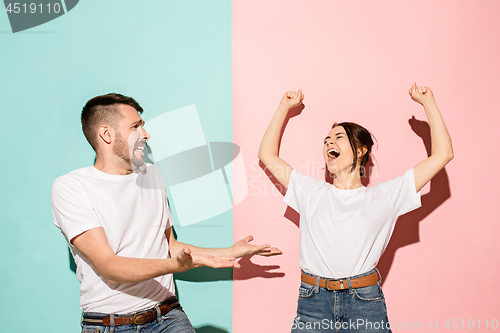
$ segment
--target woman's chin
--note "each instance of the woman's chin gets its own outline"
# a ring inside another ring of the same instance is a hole
[[[336,174],[338,170],[337,168],[329,166],[327,166],[327,168],[326,168],[328,173],[332,175],[332,176]]]

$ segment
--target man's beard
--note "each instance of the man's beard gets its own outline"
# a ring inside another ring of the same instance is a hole
[[[131,154],[129,149],[128,144],[122,137],[120,132],[116,132],[116,139],[115,144],[113,148],[113,153],[124,161],[130,166],[134,169],[136,169],[144,164],[144,158],[139,158],[134,155],[135,150],[135,146]]]

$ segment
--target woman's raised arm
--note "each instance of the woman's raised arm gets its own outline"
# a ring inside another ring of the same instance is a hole
[[[419,191],[428,182],[454,157],[451,139],[443,119],[435,101],[432,91],[428,87],[422,86],[417,86],[415,82],[409,90],[409,93],[412,99],[423,106],[427,116],[431,133],[431,155],[426,159],[414,167],[415,181],[416,190]]]
[[[302,103],[304,96],[301,90],[287,92],[283,97],[262,139],[259,150],[258,157],[266,167],[281,184],[287,189],[291,172],[293,168],[279,157],[279,145],[281,132],[289,111]]]

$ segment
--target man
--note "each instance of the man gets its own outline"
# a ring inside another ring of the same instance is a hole
[[[137,331],[137,325],[149,332],[195,332],[189,320],[182,310],[175,296],[172,274],[203,266],[218,268],[227,267],[238,268],[239,264],[233,260],[239,257],[256,254],[267,256],[282,254],[279,249],[266,245],[258,246],[250,244],[251,235],[237,242],[230,248],[213,249],[201,248],[181,243],[174,238],[171,226],[173,222],[168,207],[164,182],[159,168],[144,162],[144,149],[150,136],[145,130],[141,106],[132,98],[117,94],[107,94],[90,99],[83,109],[81,116],[83,132],[96,153],[95,165],[73,171],[55,180],[52,189],[52,207],[55,224],[65,236],[77,265],[77,277],[81,281],[80,294],[80,306],[84,311],[82,322],[83,332],[101,332],[108,328],[111,333],[120,325],[119,332]]]

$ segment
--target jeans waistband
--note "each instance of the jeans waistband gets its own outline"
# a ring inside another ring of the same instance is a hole
[[[329,291],[338,292],[347,292],[352,295],[354,288],[359,288],[367,286],[371,286],[380,283],[376,277],[368,277],[371,275],[378,274],[380,278],[379,271],[375,268],[367,272],[349,277],[334,279],[336,278],[327,278],[316,275],[303,272],[301,273],[303,274],[301,279],[302,283],[306,283],[314,286],[317,294],[320,290],[320,288],[324,288]]]
[[[316,275],[306,272],[302,270],[302,273],[316,278],[318,277],[322,279],[331,280],[344,280],[357,278],[365,276],[367,276],[374,273],[376,271],[379,276],[380,279],[380,274],[377,268],[375,268],[365,273],[360,274],[352,276],[346,277],[341,277],[337,278],[327,277]]]
[[[166,304],[173,306],[168,308],[172,309],[180,307],[179,303],[176,297],[172,296],[157,304],[153,307],[143,310],[131,313],[123,314],[114,314],[91,312],[86,312],[82,313],[82,325],[92,325],[103,326],[103,323],[98,323],[95,321],[102,320],[107,317],[112,317],[112,326],[114,326],[114,318],[127,317],[134,317],[138,315],[155,312],[159,318],[162,315],[160,310]],[[90,323],[94,321],[96,323]],[[164,311],[168,311],[168,309]]]

